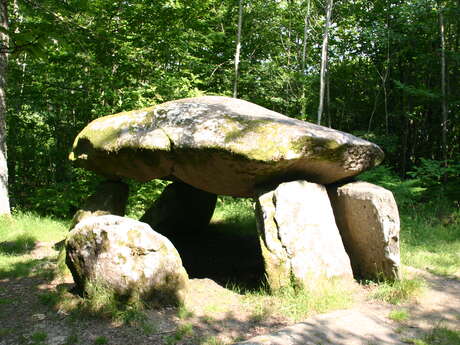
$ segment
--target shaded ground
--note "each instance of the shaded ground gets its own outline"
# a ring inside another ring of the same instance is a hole
[[[52,276],[56,252],[49,243],[38,243],[35,248],[28,256],[28,262],[19,264],[29,277],[8,278],[0,280],[0,345],[33,344],[61,345],[66,344],[146,344],[202,344],[215,345],[240,341],[281,329],[293,323],[288,318],[273,314],[258,313],[244,296],[226,289],[209,279],[193,279],[185,307],[181,311],[171,308],[147,311],[147,319],[127,325],[122,323],[75,313],[70,313],[55,307],[51,297],[53,292],[71,286],[71,279],[59,280]],[[366,289],[360,289],[361,300],[351,309],[315,316],[286,331],[289,339],[297,339],[293,344],[400,344],[424,331],[441,324],[459,330],[460,320],[460,281],[438,277],[415,269],[413,274],[423,274],[431,286],[416,302],[402,306],[394,306],[365,299]],[[184,255],[184,263],[190,267],[194,276],[209,275],[221,282],[232,272],[235,280],[246,276],[249,283],[254,279],[250,275],[257,259],[251,259],[239,253],[249,252],[254,244],[238,241],[230,242],[225,238],[216,238],[207,244],[198,236],[194,240],[204,246],[201,250],[195,249]],[[411,316],[405,323],[392,322],[388,317],[391,310],[406,308]],[[266,337],[263,344],[291,344],[279,335],[274,338]],[[220,261],[221,256],[235,258],[229,265]],[[215,264],[207,266],[203,264],[207,259]],[[224,245],[211,251],[219,243]],[[40,276],[34,276],[35,271],[40,272]],[[221,252],[228,247],[228,254]],[[235,268],[241,268],[242,276]],[[270,342],[281,338],[281,342]],[[184,238],[184,244],[191,241]],[[176,241],[179,248],[182,244]]]
[[[259,336],[237,344],[246,345],[305,345],[328,344],[355,345],[374,345],[412,344],[414,339],[421,338],[435,327],[446,327],[453,330],[460,330],[460,281],[456,279],[447,279],[433,275],[423,271],[412,269],[418,274],[424,276],[429,286],[415,302],[399,306],[385,304],[366,301],[350,309],[342,310],[312,317],[301,323],[286,327],[269,334]],[[388,317],[392,310],[406,310],[409,316],[407,320],[398,322],[390,320]],[[460,345],[460,338],[458,343],[449,345]]]

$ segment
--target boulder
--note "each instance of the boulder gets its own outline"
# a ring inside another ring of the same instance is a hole
[[[202,230],[208,225],[214,211],[217,199],[216,195],[197,189],[182,182],[176,181],[166,187],[160,196],[155,202],[152,207],[147,210],[140,220],[148,224],[159,233],[167,236],[171,234],[189,234],[191,231]]]
[[[95,193],[87,199],[83,207],[76,212],[72,220],[70,230],[80,221],[87,217],[112,214],[113,215],[124,216],[129,194],[129,186],[121,181],[105,181],[99,185]]]
[[[335,277],[352,278],[352,272],[349,259],[346,253],[335,222],[333,213],[325,187],[321,185],[300,180],[280,184],[276,189],[261,191],[256,201],[256,219],[268,282],[271,289],[275,290],[281,287],[291,284],[293,278],[297,284],[310,287],[319,279]]]
[[[241,197],[254,197],[257,185],[301,179],[323,184],[327,184],[353,176],[380,163],[383,158],[383,151],[374,144],[346,133],[291,118],[243,100],[217,96],[205,96],[168,102],[148,108],[121,113],[96,119],[83,129],[76,138],[69,158],[78,165],[111,178],[127,177],[142,181],[158,178],[167,179],[178,179],[194,187],[214,194]]]
[[[383,279],[394,280],[399,278],[400,272],[399,232],[400,226],[398,208],[392,193],[384,188],[365,182],[355,182],[346,184],[340,187],[332,187],[328,188],[335,216],[345,247],[350,258],[355,276],[365,279]]]
[[[146,224],[132,219],[109,215],[85,218],[70,231],[66,240],[66,262],[72,274],[78,291],[84,292],[88,282],[100,284],[112,290],[118,295],[126,297],[137,296],[148,302],[161,305],[176,305],[183,302],[188,281],[188,277],[178,252],[167,238],[155,232]]]

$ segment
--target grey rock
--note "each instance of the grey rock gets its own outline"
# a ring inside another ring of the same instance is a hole
[[[346,249],[349,254],[355,276],[366,279],[383,279],[394,280],[399,278],[400,272],[400,258],[399,237],[400,223],[397,205],[392,193],[384,188],[365,182],[356,182],[346,184],[338,188],[332,187],[328,189],[339,229]]]
[[[66,242],[66,261],[79,291],[85,291],[88,283],[99,284],[113,291],[118,295],[127,297],[138,296],[144,300],[156,305],[176,305],[182,303],[184,299],[188,281],[188,276],[182,265],[181,259],[177,251],[168,239],[152,230],[147,224],[131,219],[117,216],[105,215],[85,218],[69,233]]]
[[[318,279],[337,277],[352,279],[352,272],[349,259],[346,253],[335,222],[333,213],[326,190],[324,186],[299,180],[280,184],[275,190],[261,191],[256,201],[256,218],[269,286],[274,290],[290,284],[293,277],[299,285],[308,287],[315,284]]]
[[[293,119],[246,101],[221,96],[206,96],[168,102],[152,107],[99,118],[90,123],[76,138],[69,158],[78,165],[112,178],[127,177],[145,181],[156,178],[169,179],[173,177],[197,188],[214,194],[244,197],[253,197],[257,185],[303,179],[318,183],[327,184],[353,176],[380,163],[383,158],[383,152],[377,145],[343,132]]]

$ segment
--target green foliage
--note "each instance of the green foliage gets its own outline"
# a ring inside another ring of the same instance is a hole
[[[358,176],[358,180],[369,182],[383,187],[392,191],[399,207],[402,209],[412,206],[418,202],[421,198],[426,189],[421,185],[420,181],[416,179],[408,180],[403,180],[389,167],[385,165],[381,165],[363,173]]]
[[[152,206],[155,200],[159,197],[163,190],[171,182],[169,181],[159,180],[155,179],[146,183],[141,183],[133,181],[129,181],[130,193],[127,206],[126,213],[130,218],[139,219],[143,215],[146,210]]]
[[[446,162],[430,159],[421,158],[419,165],[414,167],[412,171],[408,173],[412,178],[418,180],[421,185],[427,190],[427,197],[433,198],[440,194],[448,197],[452,200],[460,201],[460,160],[455,161],[451,160]]]
[[[40,214],[68,218],[91,193],[95,177],[70,167],[67,156],[75,136],[87,123],[100,116],[160,103],[173,99],[204,94],[231,95],[233,83],[236,27],[238,11],[235,1],[135,1],[118,4],[101,1],[47,1],[19,1],[16,6],[9,6],[10,27],[7,31],[14,54],[10,58],[7,77],[7,135],[9,179],[12,205],[17,208],[34,210]],[[378,0],[369,5],[361,1],[335,3],[329,55],[329,103],[324,122],[330,127],[357,134],[382,146],[387,155],[386,164],[401,175],[411,170],[415,175],[414,185],[401,184],[397,194],[403,205],[419,195],[417,188],[429,188],[433,184],[452,199],[458,200],[458,157],[460,128],[459,55],[457,51],[459,10],[456,2],[451,0],[440,3],[434,1],[388,2]],[[312,121],[318,105],[318,80],[324,10],[319,2],[254,0],[245,4],[240,68],[239,97],[293,117]],[[445,19],[449,115],[447,141],[444,150],[441,133],[441,84],[439,46],[439,12],[442,8]],[[133,191],[140,191],[131,200],[128,208],[130,216],[137,218],[156,197],[156,189],[133,184]],[[448,168],[421,160],[440,160],[445,154],[451,162]]]
[[[74,169],[74,181],[71,183],[68,182],[56,183],[51,186],[43,186],[35,188],[33,194],[27,194],[21,202],[22,206],[28,209],[32,209],[40,215],[48,216],[52,216],[63,219],[68,219],[81,207],[89,196],[94,193],[97,186],[101,179],[82,169]]]

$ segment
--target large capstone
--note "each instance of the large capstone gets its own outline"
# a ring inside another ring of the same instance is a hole
[[[328,188],[337,224],[341,233],[345,247],[350,257],[354,273],[358,278],[367,279],[381,279],[394,280],[400,277],[400,260],[399,237],[400,223],[397,205],[391,192],[382,187],[365,182],[355,182],[346,184],[338,188],[332,186]]]
[[[155,232],[146,224],[132,219],[109,215],[84,218],[69,234],[66,240],[66,262],[72,274],[78,290],[83,293],[88,287],[88,283],[99,284],[113,291],[118,295],[127,297],[136,296],[158,305],[176,305],[183,302],[188,281],[188,275],[183,267],[180,256],[170,241],[165,237]]]
[[[349,279],[353,277],[349,258],[346,253],[338,230],[335,221],[325,186],[305,181],[294,181],[280,184],[276,189],[261,191],[256,201],[256,219],[269,287],[273,290],[290,285],[293,279],[299,285],[310,287],[315,285],[318,279],[328,279],[334,277]]]
[[[287,117],[246,101],[226,97],[205,96],[168,102],[152,107],[99,118],[90,123],[76,138],[70,157],[76,164],[111,178],[128,177],[143,181],[159,178],[166,179],[175,178],[197,188],[214,194],[244,197],[254,197],[256,186],[270,183],[277,183],[297,179],[302,179],[323,184],[327,184],[353,176],[380,163],[383,158],[383,151],[376,145],[346,133]]]
[[[188,234],[202,230],[208,225],[214,211],[217,199],[216,195],[195,188],[179,181],[176,181],[166,186],[159,198],[155,202],[145,213],[139,221],[147,223],[154,229],[160,233],[167,236],[173,234]]]

